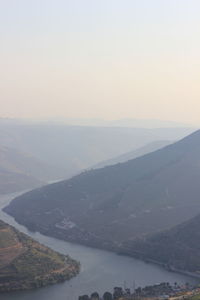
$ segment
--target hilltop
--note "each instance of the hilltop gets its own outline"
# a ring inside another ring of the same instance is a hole
[[[36,230],[48,235],[92,246],[118,251],[123,245],[125,241],[132,239],[180,224],[200,213],[199,195],[200,191],[199,179],[200,175],[200,131],[196,131],[182,140],[151,153],[124,163],[85,172],[70,179],[29,192],[13,200],[5,211],[15,217],[18,222],[23,224],[32,230]]]
[[[62,255],[42,245],[0,220],[0,292],[4,292],[16,290],[22,290],[45,286],[46,285],[64,281],[69,279],[74,276],[79,272],[79,263],[67,256]]]

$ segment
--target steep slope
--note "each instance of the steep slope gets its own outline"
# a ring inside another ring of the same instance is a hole
[[[128,241],[124,246],[126,249],[126,253],[145,259],[156,261],[163,264],[171,269],[176,268],[180,270],[184,270],[193,272],[197,272],[200,276],[200,214],[190,220],[174,227],[172,229],[161,232],[154,235],[150,237],[145,238],[134,241]]]
[[[17,221],[24,224],[32,230],[36,230],[65,239],[98,247],[117,250],[125,240],[130,239],[178,224],[200,213],[200,203],[199,199],[200,191],[199,179],[200,175],[200,131],[198,131],[178,142],[157,151],[127,162],[104,168],[85,172],[69,180],[57,183],[28,193],[16,199],[4,210],[15,217]]]
[[[129,160],[131,160],[149,153],[153,152],[166,146],[170,144],[172,142],[168,141],[155,141],[135,150],[129,152],[108,160],[101,162],[93,167],[94,168],[102,168],[106,166],[112,165],[125,162]]]
[[[12,227],[1,221],[0,222],[0,292],[27,289],[39,287],[69,279],[77,274],[79,270],[79,263],[71,259],[70,257],[62,255],[36,242],[22,233],[21,233]]]

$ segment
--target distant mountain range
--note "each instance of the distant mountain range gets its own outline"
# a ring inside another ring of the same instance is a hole
[[[61,122],[69,125],[78,126],[88,126],[109,127],[123,127],[142,128],[146,128],[150,129],[157,128],[167,128],[188,127],[193,127],[194,125],[178,122],[162,120],[154,119],[139,119],[127,118],[115,120],[93,119],[70,118],[58,118],[54,120],[51,121],[57,122]]]
[[[103,127],[79,126],[68,126],[64,124],[53,122],[31,122],[20,120],[4,119],[0,119],[0,145],[15,149],[21,152],[30,154],[36,159],[46,164],[60,169],[55,179],[63,178],[67,179],[85,169],[91,168],[96,164],[144,146],[149,143],[160,140],[177,140],[191,133],[194,129],[190,128],[169,128],[145,129],[137,128]]]
[[[0,146],[0,194],[10,193],[33,188],[43,185],[49,181],[59,178],[62,178],[63,170],[55,167],[52,167],[46,163],[43,162],[38,159],[27,153],[22,152],[18,150],[3,146]]]
[[[87,171],[70,179],[41,188],[25,194],[17,198],[4,210],[15,217],[18,222],[24,224],[30,229],[71,241],[117,251],[123,248],[126,242],[179,224],[186,221],[200,213],[200,203],[199,199],[200,191],[199,179],[200,175],[200,131],[197,131],[182,140],[151,153],[127,162],[95,170]]]
[[[42,161],[41,161],[30,154],[11,148],[3,146],[0,146],[0,165],[1,169],[4,169],[11,172],[15,172],[19,174],[24,174],[28,175],[33,176],[39,180],[46,181],[56,179],[63,174],[64,174],[64,170],[60,168],[53,167]]]
[[[42,245],[5,223],[0,220],[0,292],[4,292],[31,289],[67,280],[76,275],[79,271],[79,263],[67,256],[62,255]]]

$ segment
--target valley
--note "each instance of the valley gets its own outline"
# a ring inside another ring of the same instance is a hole
[[[96,166],[95,169],[87,170],[67,180],[60,181],[23,193],[4,196],[2,219],[7,219],[37,240],[38,236],[53,243],[50,247],[56,248],[53,241],[59,243],[77,248],[86,253],[93,251],[98,253],[107,253],[100,250],[90,250],[94,248],[107,250],[117,254],[108,254],[121,259],[124,265],[124,259],[135,264],[138,258],[144,260],[143,265],[147,267],[147,262],[153,263],[167,270],[179,273],[186,276],[199,278],[198,267],[200,260],[198,248],[187,239],[187,232],[193,238],[192,232],[198,232],[198,222],[193,222],[193,218],[200,212],[198,177],[200,176],[199,160],[200,144],[200,130],[175,143],[163,142],[156,142],[139,149],[115,158],[120,162],[112,165],[104,167]],[[62,274],[63,268],[58,269],[58,271],[50,272],[54,276],[47,275],[43,281],[39,280],[40,284],[29,281],[20,288],[20,283],[15,289],[28,289],[34,286],[40,286],[56,282],[57,274],[60,281],[71,276]],[[16,242],[13,249],[6,251],[11,262],[17,260],[18,256],[24,255],[22,245]],[[4,161],[4,165],[14,169],[13,150],[4,147],[6,152],[12,151],[9,159]],[[20,168],[25,170],[30,162],[22,157],[25,163],[20,165],[20,160],[16,159],[19,167],[15,167],[16,172]],[[122,274],[126,280],[130,282],[130,275]],[[192,222],[197,226],[187,230]],[[37,243],[32,240],[31,246],[34,248]],[[184,228],[180,234],[176,227]],[[26,225],[27,230],[17,224]],[[6,214],[13,216],[17,223],[11,218]],[[39,170],[35,162],[35,171]],[[199,245],[197,233],[195,239]],[[178,260],[174,259],[176,251]],[[174,236],[174,232],[178,232],[178,236]],[[59,248],[59,252],[63,253],[63,249]],[[114,268],[110,264],[108,270]],[[29,258],[34,254],[30,251]],[[182,242],[179,238],[182,233]],[[190,201],[187,200],[190,194]],[[189,224],[185,226],[181,224]]]
[[[28,230],[24,226],[17,224],[13,218],[2,211],[2,208],[8,204],[18,194],[0,195],[0,219],[28,235],[35,240],[48,247],[65,255],[69,255],[81,262],[81,269],[79,275],[69,281],[63,283],[29,291],[17,292],[2,295],[4,300],[45,300],[43,299],[53,300],[57,299],[62,300],[78,300],[79,295],[91,293],[94,291],[98,291],[98,293],[102,294],[106,291],[112,291],[114,286],[122,286],[125,280],[128,287],[133,288],[133,282],[135,281],[136,287],[141,286],[151,285],[157,282],[170,282],[172,285],[175,281],[182,285],[186,282],[193,284],[197,283],[196,279],[191,277],[186,276],[165,270],[162,268],[153,264],[146,263],[140,260],[121,255],[120,256],[113,253],[83,246],[49,237],[36,232],[35,233]]]
[[[0,232],[0,300],[200,300],[200,71],[200,1],[178,0],[159,1],[81,0],[70,1],[13,0],[0,2]]]
[[[84,172],[68,180],[56,183],[34,190],[14,199],[10,205],[6,207],[4,211],[15,217],[16,221],[33,231],[38,231],[44,234],[68,241],[130,255],[134,255],[129,246],[133,240],[170,228],[188,220],[200,213],[200,204],[199,200],[200,188],[199,184],[200,170],[199,164],[200,142],[200,131],[196,131],[182,140],[158,150],[127,162],[99,169]]]

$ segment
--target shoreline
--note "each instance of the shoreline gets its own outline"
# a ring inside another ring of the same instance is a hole
[[[110,252],[121,256],[131,257],[138,260],[158,266],[170,272],[175,273],[193,278],[200,279],[200,274],[197,274],[197,273],[184,270],[178,269],[172,266],[167,266],[161,262],[155,260],[149,259],[145,257],[141,257],[141,254],[132,253],[126,252],[126,250],[116,246],[112,244],[107,243],[107,246],[94,245],[94,243],[87,241],[81,242],[80,240],[72,239],[68,239],[64,237],[63,237],[61,232],[54,232],[50,230],[43,230],[41,229],[43,228],[38,228],[34,230],[29,226],[24,223],[18,221],[13,215],[9,214],[8,215],[12,216],[17,223],[26,227],[29,231],[34,232],[38,232],[46,236],[55,238],[59,240],[68,242],[82,246]],[[4,209],[2,210],[7,213]],[[52,233],[50,235],[49,231]]]
[[[70,271],[66,268],[61,271],[60,269],[56,270],[52,273],[49,273],[43,276],[39,276],[36,278],[32,280],[20,280],[13,283],[13,282],[10,283],[8,282],[4,284],[0,285],[0,293],[5,294],[20,291],[24,291],[33,290],[44,287],[56,284],[62,283],[66,281],[68,281],[79,274],[80,270],[80,266],[70,274],[68,272]]]
[[[138,257],[138,255],[136,254],[129,254],[121,252],[116,254],[120,255],[124,255],[126,256],[135,258],[147,263],[150,263],[159,266],[168,271],[173,273],[177,273],[183,275],[198,279],[200,279],[200,274],[197,274],[197,273],[184,270],[178,269],[172,266],[167,266],[161,262],[151,259],[143,257],[145,258]]]
[[[28,235],[21,232],[15,227],[3,221],[0,221],[1,230],[2,234],[1,235],[3,243],[1,248],[0,283],[0,293],[7,293],[17,291],[29,290],[43,287],[67,281],[78,275],[80,272],[81,267],[80,262],[72,258],[68,255],[65,255],[46,246],[38,242]],[[6,247],[5,248],[4,243],[8,243],[12,238],[16,242],[10,246]]]

